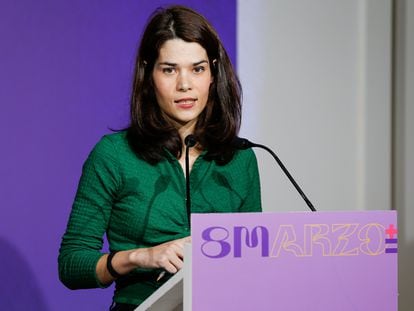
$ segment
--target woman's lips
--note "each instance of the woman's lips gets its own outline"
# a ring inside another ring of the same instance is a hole
[[[178,107],[182,109],[188,109],[192,108],[195,104],[196,100],[195,98],[183,98],[185,99],[180,99],[175,101],[175,102],[177,106]]]

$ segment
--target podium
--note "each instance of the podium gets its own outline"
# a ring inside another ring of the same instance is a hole
[[[299,311],[303,310],[328,311],[370,310],[397,311],[397,272],[398,238],[396,211],[359,211],[357,212],[316,212],[205,214],[192,214],[192,248],[186,247],[185,252],[184,268],[161,287],[140,306],[135,310],[183,310],[187,311],[228,310],[272,310]]]

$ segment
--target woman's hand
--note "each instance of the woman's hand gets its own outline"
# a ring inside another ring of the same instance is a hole
[[[191,236],[171,241],[149,248],[142,248],[117,252],[113,257],[111,262],[113,267],[116,272],[122,275],[126,274],[136,268],[160,268],[165,270],[170,273],[175,273],[182,268],[183,264],[184,248],[184,244],[191,241]],[[106,267],[108,256],[107,254],[99,259],[96,268],[97,277],[102,284],[107,284],[113,281],[114,277],[109,272]]]
[[[171,241],[149,248],[137,249],[133,251],[129,254],[129,258],[130,262],[138,267],[145,268],[161,268],[165,270],[170,273],[175,273],[182,268],[183,264],[184,250],[184,244],[191,241],[191,236]]]

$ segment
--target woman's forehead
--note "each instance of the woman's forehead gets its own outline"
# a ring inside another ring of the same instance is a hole
[[[194,42],[187,42],[181,39],[169,39],[160,47],[157,63],[166,63],[178,65],[192,65],[204,61],[208,61],[207,51],[198,43]]]

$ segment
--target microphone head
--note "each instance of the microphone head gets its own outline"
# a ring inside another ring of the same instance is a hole
[[[197,141],[194,135],[190,134],[191,135],[186,136],[184,141],[185,145],[189,148],[195,146],[197,142]]]
[[[247,149],[255,146],[254,145],[254,144],[247,139],[238,137],[235,137],[233,141],[232,142],[233,146],[238,149],[242,150]]]

